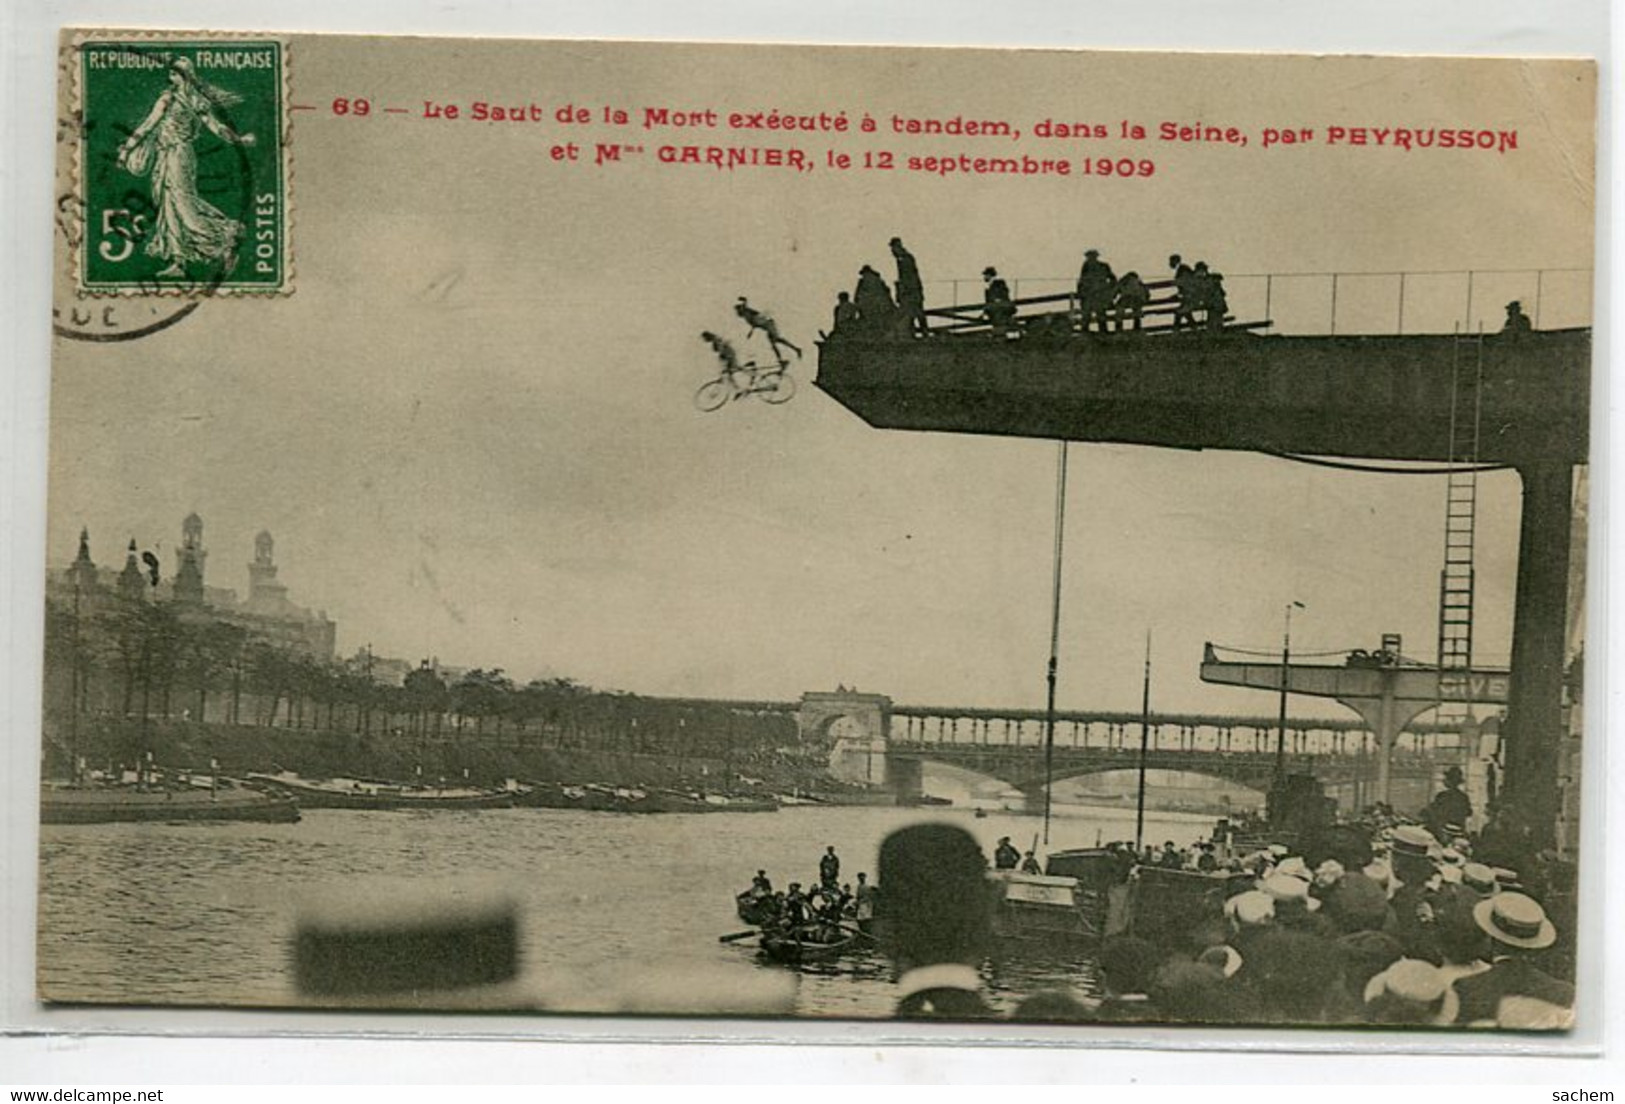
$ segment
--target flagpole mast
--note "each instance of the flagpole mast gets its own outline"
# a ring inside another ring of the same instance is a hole
[[[1054,736],[1059,635],[1068,453],[1068,442],[1063,439],[1060,443],[1057,463],[1050,647],[1047,668],[1047,700],[1044,739],[1045,743],[1045,771],[1043,841],[1047,848],[1049,842],[1052,806],[1051,781],[1053,774]]]
[[[1136,817],[1135,851],[1138,856],[1143,846],[1148,746],[1150,686],[1151,678],[1151,631],[1148,627],[1146,635],[1140,731]]]

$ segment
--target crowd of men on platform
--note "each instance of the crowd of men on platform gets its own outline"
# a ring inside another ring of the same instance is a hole
[[[1530,878],[1504,865],[1491,843],[1471,837],[1463,827],[1472,807],[1460,789],[1461,773],[1453,768],[1419,824],[1374,808],[1362,822],[1329,826],[1297,848],[1286,843],[1241,847],[1228,821],[1221,820],[1209,838],[1182,850],[1171,841],[1138,854],[1131,843],[1113,844],[1127,878],[1152,879],[1164,870],[1205,874],[1214,884],[1170,927],[1165,916],[1147,916],[1144,935],[1108,936],[1099,947],[1099,992],[1047,990],[1024,999],[1013,1018],[1036,1021],[1333,1024],[1494,1027],[1529,1030],[1564,1028],[1573,1022],[1572,947],[1559,947],[1559,932],[1539,899],[1543,882],[1561,889],[1543,868]],[[990,1015],[969,957],[916,974],[907,946],[911,938],[945,947],[937,921],[920,916],[914,935],[901,934],[899,1015],[960,1018]],[[994,856],[994,868],[1038,870],[1031,851],[1024,857],[1003,837]],[[985,857],[972,840],[962,862],[966,882]],[[890,889],[893,879],[883,845],[881,872]],[[943,864],[957,845],[938,840]],[[976,931],[974,917],[957,930]]]
[[[1118,276],[1096,249],[1089,249],[1085,254],[1063,329],[1094,333],[1141,331],[1147,311],[1171,314],[1173,330],[1198,327],[1223,328],[1229,307],[1222,275],[1201,261],[1189,266],[1178,253],[1169,257],[1170,279],[1148,284],[1136,270]],[[838,293],[830,336],[856,334],[871,338],[905,338],[930,336],[923,283],[917,261],[898,237],[888,243],[896,266],[896,280],[890,287],[877,269],[865,263],[860,270],[855,291]],[[991,265],[983,270],[983,299],[980,323],[961,309],[946,325],[955,329],[985,325],[996,337],[1016,332],[1017,306],[1007,282]],[[1172,290],[1166,298],[1154,299],[1153,290]]]

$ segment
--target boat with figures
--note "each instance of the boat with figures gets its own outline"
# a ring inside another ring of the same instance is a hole
[[[1131,910],[1129,863],[1119,852],[1104,847],[1056,851],[1048,857],[1043,874],[1022,873],[1016,870],[992,870],[988,872],[994,932],[1001,939],[1037,942],[1090,943],[1127,930]]]
[[[776,903],[771,894],[764,894],[752,888],[744,891],[736,895],[736,913],[741,922],[751,926],[761,927],[769,924],[776,920],[779,914]]]
[[[853,928],[816,924],[810,924],[782,931],[763,930],[759,935],[758,948],[762,956],[776,962],[791,965],[832,961],[844,955],[861,949],[870,942],[870,938]]]
[[[375,779],[342,777],[326,778],[307,778],[285,770],[276,774],[256,773],[248,775],[248,781],[271,792],[290,798],[304,809],[316,808],[389,811],[420,809],[483,809],[512,807],[515,796],[505,790],[462,785],[422,785]]]
[[[53,825],[152,822],[211,822],[242,821],[266,823],[296,823],[300,818],[299,808],[291,799],[261,792],[230,779],[208,777],[143,784],[46,783],[41,790],[41,824]]]

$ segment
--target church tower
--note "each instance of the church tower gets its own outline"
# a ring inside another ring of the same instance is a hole
[[[138,602],[144,600],[147,587],[147,579],[142,570],[138,558],[136,542],[132,536],[128,546],[126,562],[118,579],[118,590],[122,598]]]
[[[81,530],[77,556],[67,573],[68,584],[79,595],[87,599],[96,593],[98,571],[90,555],[89,547],[88,528]]]
[[[250,587],[247,605],[252,610],[279,614],[288,603],[286,586],[277,581],[277,567],[274,562],[274,539],[268,531],[262,530],[254,539],[254,560],[249,564]]]
[[[179,563],[174,583],[174,599],[178,602],[196,605],[204,604],[204,562],[207,555],[202,543],[203,523],[199,515],[193,512],[183,520],[182,541],[178,554]]]

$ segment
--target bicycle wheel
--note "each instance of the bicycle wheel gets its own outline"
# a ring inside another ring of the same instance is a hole
[[[781,371],[773,373],[761,381],[754,393],[763,401],[775,405],[789,401],[794,396],[796,388],[794,378]]]
[[[723,379],[719,378],[707,382],[698,389],[694,397],[694,404],[701,412],[711,412],[721,408],[729,401],[731,390]]]

